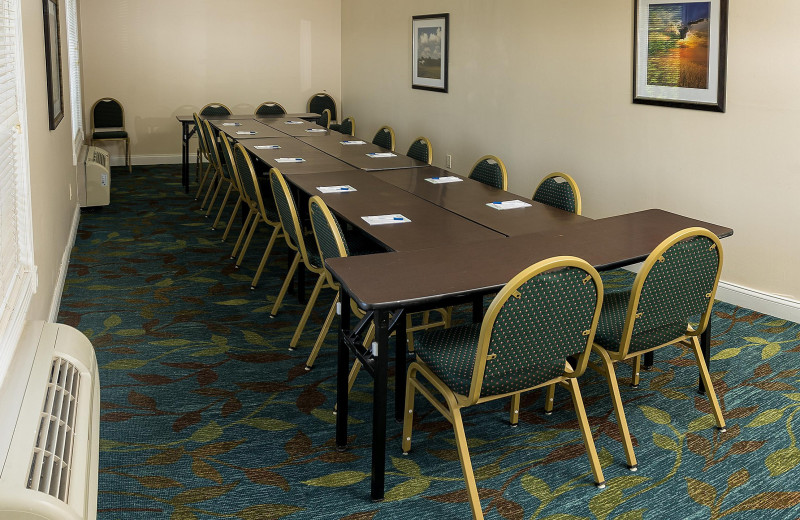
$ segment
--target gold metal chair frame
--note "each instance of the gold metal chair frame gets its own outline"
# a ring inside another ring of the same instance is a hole
[[[96,141],[125,141],[125,163],[131,173],[132,169],[130,150],[130,137],[94,138],[94,134],[97,129],[95,126],[94,113],[96,106],[101,102],[107,102],[111,101],[117,104],[121,110],[122,124],[121,129],[126,132],[125,127],[125,122],[124,107],[117,99],[109,97],[105,97],[98,100],[92,105],[90,113],[91,115],[91,125],[90,142],[92,145]]]
[[[506,168],[502,160],[498,157],[494,155],[486,155],[481,157],[475,162],[470,170],[469,178],[472,178],[472,174],[479,163],[485,160],[492,160],[498,163],[500,167],[502,178],[502,189],[507,192],[508,186],[508,177]]]
[[[403,453],[407,455],[411,447],[411,440],[415,391],[421,394],[454,426],[456,443],[471,507],[473,519],[484,519],[470,457],[463,423],[460,409],[476,404],[511,396],[510,425],[517,425],[521,393],[557,383],[567,388],[572,396],[580,429],[597,488],[605,488],[603,473],[594,443],[577,380],[586,368],[602,305],[602,282],[596,270],[585,261],[575,257],[562,256],[541,261],[527,268],[517,275],[497,294],[487,310],[482,323],[469,394],[463,395],[454,392],[419,358],[408,367],[402,442]],[[564,267],[577,267],[589,273],[597,288],[597,300],[590,330],[583,332],[587,337],[586,349],[578,358],[574,367],[567,361],[562,375],[532,387],[516,392],[481,397],[481,392],[493,325],[505,302],[514,296],[519,287],[532,278],[546,271]],[[443,403],[422,383],[416,378],[421,375],[445,398]]]
[[[562,172],[554,172],[547,175],[542,179],[534,190],[530,198],[533,199],[540,186],[546,181],[551,178],[563,178],[570,185],[573,192],[574,201],[576,209],[574,213],[581,216],[582,206],[580,191],[576,182],[570,175]]]
[[[213,156],[212,152],[209,147],[208,141],[215,139],[209,123],[205,119],[196,118],[196,130],[199,141],[198,154],[205,157],[208,163],[204,173],[198,185],[198,189],[195,196],[195,200],[198,200],[208,178],[209,183],[206,189],[206,194],[199,206],[201,210],[205,207],[208,197],[215,180],[219,174],[219,163]],[[198,164],[203,164],[201,159]]]
[[[232,179],[232,183],[233,189],[237,192],[238,196],[237,200],[226,227],[221,240],[225,242],[243,201],[247,204],[246,199],[246,195],[243,190],[239,176],[237,167],[233,158],[233,153],[229,139],[222,134],[220,146],[226,148],[226,160],[230,157],[230,162],[229,166]],[[216,230],[227,200],[230,189],[218,213],[215,221],[212,226],[212,230]]]
[[[331,114],[330,110],[326,108],[322,112],[321,116],[317,119],[317,124],[319,124],[319,120],[322,119],[327,113],[327,124],[323,126],[328,130],[330,129],[331,121]]]
[[[396,143],[395,134],[392,128],[393,127],[391,127],[387,125],[383,125],[376,133],[374,138],[373,136],[373,141],[374,141],[378,134],[383,131],[387,129],[390,134],[391,140],[391,146],[390,151],[394,152]]]
[[[205,144],[209,162],[213,168],[213,174],[209,182],[205,196],[200,205],[200,209],[206,208],[205,218],[209,215],[220,188],[226,179],[223,172],[221,161],[219,148],[214,130],[208,120],[201,120],[201,124],[205,135]],[[213,196],[209,202],[209,197],[216,186]],[[200,188],[203,187],[201,182]],[[205,205],[208,201],[208,206]]]
[[[610,351],[595,343],[591,349],[602,359],[602,364],[589,363],[592,368],[606,376],[623,443],[629,469],[635,471],[638,467],[625,415],[613,363],[634,358],[634,368],[633,383],[638,386],[641,355],[669,345],[680,343],[690,347],[695,357],[703,384],[719,431],[724,432],[726,428],[724,418],[714,390],[710,374],[706,365],[698,338],[705,330],[709,323],[715,295],[721,272],[723,253],[720,242],[716,235],[703,228],[693,227],[675,233],[660,243],[646,259],[634,282],[629,302],[619,350]],[[676,339],[654,347],[630,353],[629,351],[635,320],[641,316],[638,309],[642,290],[649,272],[657,262],[663,261],[663,253],[677,243],[690,238],[699,236],[710,238],[718,252],[718,266],[712,291],[704,296],[709,300],[696,329],[688,325],[686,333]],[[548,395],[547,405],[552,409],[552,395]]]
[[[433,152],[432,145],[430,141],[426,136],[420,136],[412,141],[412,145],[409,146],[409,152],[414,143],[421,141],[426,145],[427,149],[427,158],[428,156],[427,164],[431,166],[433,159]]]

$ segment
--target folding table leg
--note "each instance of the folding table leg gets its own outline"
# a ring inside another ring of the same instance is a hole
[[[374,373],[373,422],[371,476],[371,498],[376,501],[384,499],[386,440],[386,425],[388,354],[388,339],[389,312],[385,310],[374,310],[374,318],[376,329],[377,354],[375,358]],[[337,420],[342,416],[347,420],[340,409],[337,414]]]
[[[350,316],[349,295],[342,289],[340,289],[339,297],[339,301],[349,303],[340,305],[339,334],[337,365],[337,400],[336,431],[336,443],[338,451],[342,451],[346,448],[347,442],[348,398],[349,391],[348,386],[349,364],[350,355],[348,346],[345,337],[350,328]]]
[[[406,384],[407,360],[407,341],[406,320],[401,316],[399,320],[395,320],[398,324],[395,330],[395,418],[396,422],[402,423],[404,420]],[[401,309],[399,312],[404,313]]]

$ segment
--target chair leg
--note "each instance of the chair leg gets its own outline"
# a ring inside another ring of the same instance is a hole
[[[195,196],[195,200],[198,200],[203,187],[213,166],[210,163],[206,168],[202,178],[198,186],[198,189]],[[198,154],[198,171],[202,166],[202,162]]]
[[[302,333],[305,327],[306,323],[315,304],[319,294],[325,281],[324,270],[319,276],[310,296],[307,303],[294,334],[290,341],[289,350],[294,350],[296,347]]]
[[[209,184],[204,198],[200,205],[200,210],[206,208],[206,204],[212,191],[215,187],[215,185],[218,186],[219,178],[219,171],[214,168],[214,172]]]
[[[282,226],[278,225],[273,228],[273,231],[270,238],[257,270],[251,283],[251,290],[254,290],[259,280],[268,259],[277,237],[278,237],[281,227]]]
[[[228,201],[230,195],[233,189],[233,184],[229,184],[228,188],[222,202],[218,212],[215,220],[211,228],[212,230],[216,230],[218,224],[220,220]]]
[[[312,367],[331,326],[336,315],[337,304],[339,301],[339,293],[337,292],[328,314],[324,322],[309,356],[306,363],[306,370],[311,370]]]
[[[456,443],[464,477],[470,505],[474,520],[481,520],[484,518],[481,508],[479,496],[469,453],[463,422],[461,416],[460,409],[456,408],[451,408],[453,426],[455,431],[455,435]]]
[[[270,313],[271,318],[275,317],[281,305],[283,299],[286,293],[301,259],[301,253],[297,252],[290,267],[288,272]]]
[[[510,412],[509,419],[510,425],[515,427],[518,425],[520,404],[521,397],[521,393],[517,393],[512,396],[510,406]]]
[[[710,374],[706,365],[699,341],[696,335],[691,338],[692,349],[695,356],[702,380],[706,390],[706,394],[712,407],[712,411],[716,421],[718,430],[722,432],[726,432],[726,425],[711,379]]]
[[[593,348],[603,361],[603,369],[609,388],[614,409],[623,443],[624,450],[627,458],[628,467],[632,472],[638,469],[637,461],[634,452],[620,394],[615,371],[613,367],[613,363],[608,353],[603,348]]]
[[[243,199],[240,194],[238,198],[225,230],[222,237],[221,241],[225,241],[232,227],[233,223],[236,218]]]
[[[260,214],[256,213],[254,219],[240,253],[238,258],[235,264],[235,268],[239,268],[243,261],[245,254],[248,249],[256,229],[261,221]]]
[[[545,401],[544,413],[547,415],[551,415],[553,410],[554,402],[555,384],[552,384],[547,387]]]
[[[220,176],[217,183],[217,186],[207,208],[205,215],[206,219],[210,215],[223,184],[224,184],[221,176]]]
[[[236,243],[235,244],[230,256],[231,259],[235,259],[237,252],[248,229],[251,219],[257,214],[251,207],[243,225],[241,229]]]
[[[571,395],[585,446],[595,481],[595,485],[599,488],[605,488],[605,482],[604,477],[589,424],[578,383],[576,378],[569,378],[566,383]]]
[[[643,357],[640,355],[633,358],[632,381],[631,386],[634,388],[638,388],[640,383],[641,359]]]

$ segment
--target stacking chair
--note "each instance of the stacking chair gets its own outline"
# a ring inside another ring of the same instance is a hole
[[[314,95],[309,98],[307,105],[308,112],[321,114],[327,108],[330,112],[332,121],[337,121],[337,115],[336,104],[333,98],[327,93],[322,92]]]
[[[199,142],[198,153],[201,157],[205,157],[208,164],[202,177],[198,185],[198,189],[195,196],[195,200],[199,200],[200,195],[207,180],[210,180],[207,190],[206,196],[200,205],[201,210],[204,206],[209,192],[214,180],[218,174],[217,170],[218,166],[217,156],[211,155],[216,153],[216,146],[211,146],[215,138],[208,125],[207,121],[196,117],[195,121]],[[201,160],[198,164],[202,164]]]
[[[577,184],[572,177],[567,174],[560,172],[555,172],[549,174],[543,178],[535,190],[532,196],[532,200],[579,215],[581,214],[581,197]]]
[[[469,406],[505,397],[511,397],[510,423],[517,425],[521,392],[556,383],[565,386],[571,393],[579,425],[597,488],[605,487],[604,478],[592,437],[577,380],[586,368],[602,304],[602,283],[596,270],[586,262],[574,257],[554,257],[534,264],[515,276],[494,298],[481,324],[474,324],[427,332],[420,336],[416,349],[416,360],[408,367],[402,445],[405,454],[410,451],[415,393],[419,391],[454,427],[456,444],[474,519],[483,519],[482,512],[460,410]],[[428,383],[444,398],[443,402],[423,383]]]
[[[225,134],[220,134],[220,143],[214,142],[218,150],[217,155],[219,159],[220,167],[220,181],[209,205],[206,216],[210,213],[219,192],[223,185],[228,186],[214,222],[211,227],[215,231],[230,197],[230,194],[234,191],[239,192],[240,188],[238,180],[234,175],[234,171],[235,165],[233,164],[230,144],[229,139]],[[235,214],[240,205],[240,197],[233,214]]]
[[[233,147],[235,143],[226,135],[222,133],[220,146],[221,154],[224,161],[227,166],[229,175],[232,181],[234,190],[238,195],[236,203],[230,217],[222,238],[223,243],[226,240],[233,223],[237,216],[242,203],[248,204],[246,198],[239,176],[237,167],[233,157]],[[216,230],[219,221],[227,201],[227,194],[226,199],[223,203],[211,230]]]
[[[282,115],[286,114],[285,108],[280,104],[276,102],[269,101],[261,104],[257,107],[255,111],[255,115]]]
[[[130,140],[127,132],[125,129],[124,114],[124,110],[120,102],[113,98],[102,98],[95,102],[91,109],[91,142],[100,141],[108,141],[115,140],[124,141],[125,145],[125,161],[130,173],[132,169],[130,158]]]
[[[202,108],[199,115],[207,117],[210,116],[231,115],[232,113],[230,109],[226,105],[219,103],[209,103]]]
[[[392,128],[389,126],[382,126],[378,131],[373,138],[372,143],[393,152],[395,149],[395,135]]]
[[[300,262],[310,271],[319,276],[308,301],[294,334],[290,341],[289,349],[293,350],[297,344],[313,307],[320,292],[323,287],[333,287],[327,283],[325,267],[317,251],[307,248],[299,219],[297,208],[290,190],[281,172],[276,168],[272,168],[269,175],[272,191],[288,247],[296,252],[292,263],[270,313],[271,317],[275,317]]]
[[[193,118],[195,125],[195,131],[198,136],[198,144],[196,162],[196,180],[199,180],[198,190],[195,196],[195,200],[198,200],[201,191],[207,177],[212,166],[208,158],[208,152],[206,148],[206,143],[203,134],[203,125],[200,118],[197,113],[193,113]],[[204,157],[208,164],[201,180],[199,176],[202,167]]]
[[[328,129],[330,128],[331,118],[331,114],[330,110],[326,108],[322,112],[321,116],[316,120],[316,124],[325,128]]]
[[[255,289],[276,240],[281,234],[282,226],[273,201],[269,199],[265,201],[262,196],[255,170],[249,155],[243,145],[237,143],[233,149],[233,158],[242,188],[247,194],[246,200],[250,208],[231,257],[234,256],[251,219],[253,220],[235,267],[238,268],[241,264],[257,227],[260,222],[264,222],[273,228],[270,238],[251,284],[251,289]]]
[[[430,142],[426,137],[420,136],[411,144],[406,155],[410,157],[430,165],[433,157],[432,146]]]
[[[217,139],[214,131],[209,121],[203,119],[201,122],[205,142],[205,146],[208,153],[208,158],[212,168],[213,174],[209,182],[205,197],[200,205],[201,209],[206,208],[205,218],[209,215],[214,202],[221,186],[226,180],[222,165]],[[214,189],[214,194],[210,201],[208,199]]]
[[[353,117],[347,117],[339,124],[332,123],[329,128],[343,134],[351,136],[355,136],[355,121]]]
[[[506,168],[502,161],[498,157],[491,155],[487,155],[482,157],[475,163],[470,172],[469,177],[480,182],[503,190],[507,190],[507,173]]]
[[[628,292],[617,291],[606,294],[592,350],[601,358],[601,365],[591,365],[606,376],[625,451],[629,469],[635,470],[637,465],[614,369],[614,363],[630,359],[634,361],[633,383],[638,386],[641,355],[647,352],[678,343],[691,347],[707,394],[718,430],[725,432],[725,423],[701,349],[698,337],[708,327],[721,270],[723,256],[720,241],[714,234],[703,228],[687,228],[672,235],[659,244],[647,258]],[[700,319],[696,326],[689,325],[698,315]]]

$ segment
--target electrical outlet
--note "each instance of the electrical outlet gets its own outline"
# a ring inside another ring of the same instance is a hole
[[[452,166],[452,155],[448,155],[450,154],[446,155],[446,168],[451,168]]]

